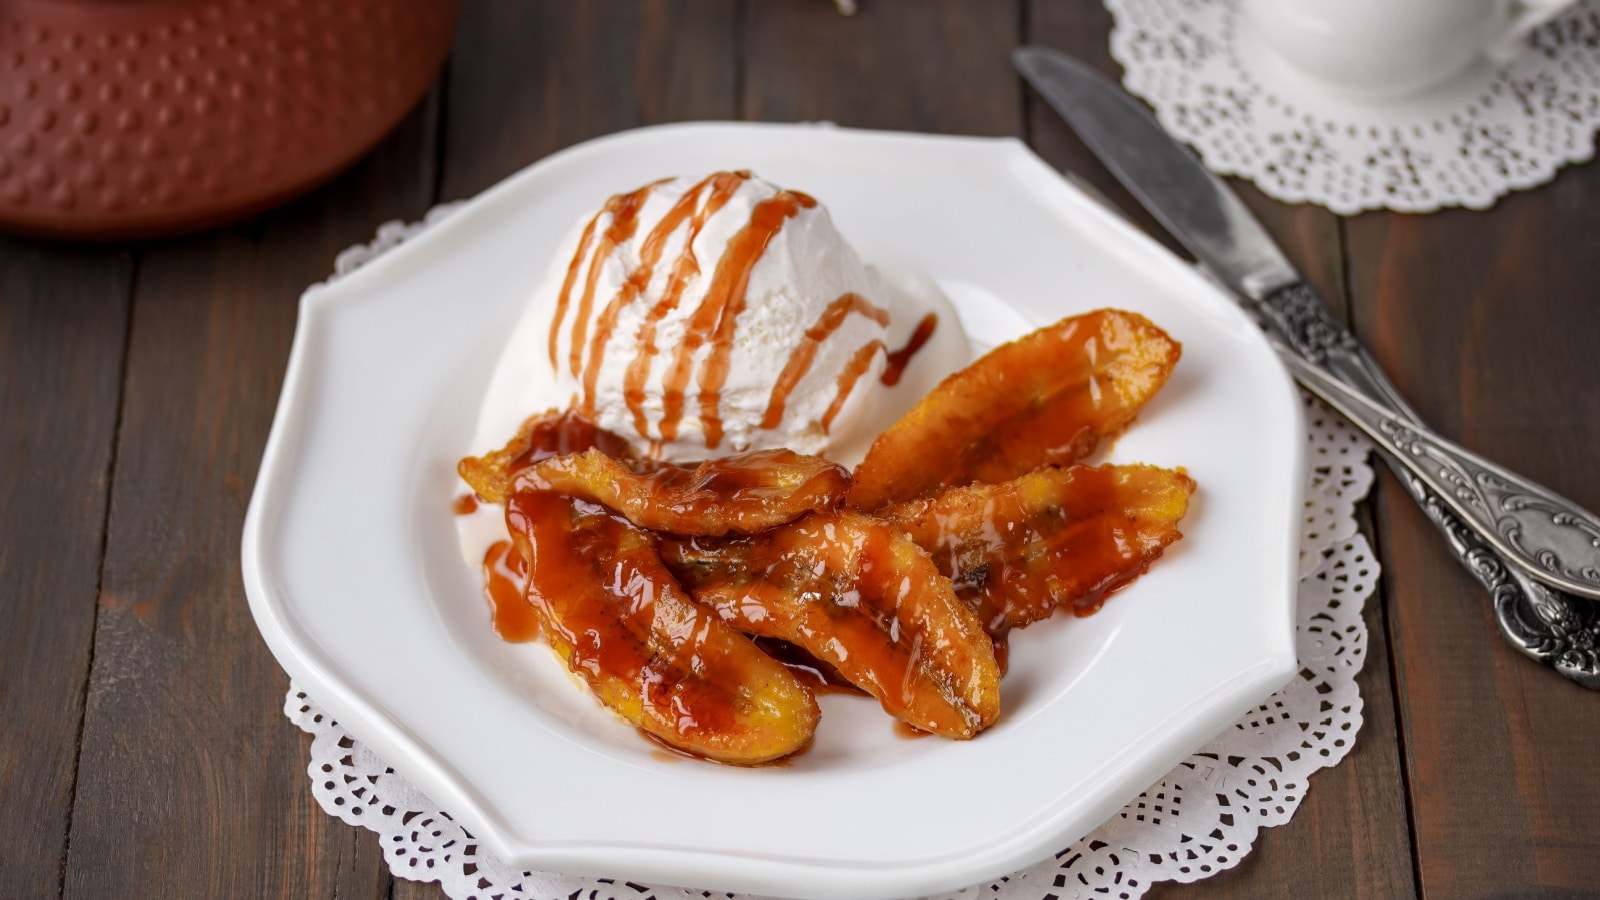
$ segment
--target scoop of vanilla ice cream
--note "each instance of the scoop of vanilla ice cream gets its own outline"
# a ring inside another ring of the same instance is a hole
[[[502,443],[528,414],[578,406],[602,427],[628,439],[639,452],[671,460],[692,460],[778,446],[816,454],[861,430],[885,363],[893,293],[836,230],[826,210],[809,197],[743,173],[720,173],[704,178],[677,178],[613,197],[602,209],[580,221],[558,252],[510,341],[492,382],[480,431],[499,432]]]

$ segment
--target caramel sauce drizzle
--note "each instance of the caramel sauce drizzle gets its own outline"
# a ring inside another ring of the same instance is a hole
[[[590,219],[581,236],[578,248],[570,261],[562,289],[559,295],[549,334],[549,351],[550,361],[553,369],[557,368],[559,329],[565,316],[581,264],[587,257],[599,219],[607,209],[603,209]]]
[[[709,611],[696,606],[660,561],[654,535],[595,505],[553,492],[521,491],[508,502],[505,518],[518,552],[527,560],[526,602],[536,610],[544,637],[562,655],[568,669],[588,683],[601,699],[633,723],[683,749],[723,759],[705,751],[718,747],[750,752],[775,749],[774,757],[798,750],[815,724],[816,706],[800,684],[784,677],[781,668]]]
[[[824,433],[830,432],[832,422],[840,411],[855,385],[870,366],[876,353],[887,348],[881,340],[875,339],[859,348],[838,376],[836,395],[821,420],[821,426]]]
[[[595,412],[597,385],[608,342],[623,311],[643,295],[662,262],[668,240],[687,224],[687,233],[659,299],[648,310],[638,332],[637,349],[624,374],[624,399],[639,435],[650,433],[645,408],[646,386],[658,349],[656,342],[659,325],[680,306],[686,285],[702,271],[692,245],[706,224],[752,176],[748,171],[715,173],[691,187],[646,236],[637,265],[591,323],[600,268],[620,244],[634,237],[645,200],[662,181],[610,198],[585,228],[557,301],[550,338],[551,365],[557,365],[559,328],[567,315],[580,272],[587,265],[585,283],[572,318],[568,367],[582,381],[578,408],[591,418]],[[782,191],[756,205],[747,223],[729,241],[713,273],[707,293],[686,324],[686,331],[664,375],[663,415],[656,429],[661,444],[675,440],[681,427],[691,378],[697,384],[699,413],[708,450],[722,444],[721,392],[730,373],[737,319],[745,309],[750,274],[786,221],[817,202],[802,192]],[[791,353],[773,389],[760,426],[768,430],[780,426],[789,396],[813,365],[818,348],[852,314],[861,314],[887,327],[889,312],[851,291],[830,303]],[[887,385],[897,384],[911,358],[933,334],[938,318],[931,314],[919,324],[905,347],[891,352],[878,340],[860,348],[837,378],[837,393],[821,423],[826,433],[880,348],[888,360],[880,380]],[[709,343],[710,349],[697,366],[696,357]],[[600,220],[608,214],[612,217],[602,233]]]
[[[582,453],[594,447],[614,458],[623,459],[630,455],[629,445],[626,439],[600,428],[588,418],[573,410],[569,409],[558,414],[553,412],[533,417],[525,423],[519,437],[525,442],[507,466],[513,477],[521,471],[549,458]]]
[[[638,214],[649,194],[662,182],[658,181],[630,193],[617,195],[609,199],[601,212],[611,214],[611,220],[595,247],[590,259],[584,287],[573,322],[569,355],[569,369],[574,376],[580,375],[583,352],[599,274],[603,261],[611,255],[617,245],[631,238],[637,229]],[[558,303],[558,311],[564,310],[569,298],[565,287]],[[574,266],[584,255],[581,250],[574,258]],[[569,266],[569,286],[573,272]]]
[[[1075,615],[1086,616],[1098,610],[1110,594],[1142,574],[1181,533],[1176,526],[1187,509],[1192,482],[1183,474],[1146,466],[1075,466],[1047,467],[1001,484],[948,489],[935,498],[891,506],[885,515],[908,537],[924,549],[953,584],[957,595],[976,613],[1000,648],[1009,630],[1049,617],[1059,608],[1070,608]]]
[[[732,337],[737,317],[743,310],[750,274],[775,235],[802,208],[814,207],[817,201],[801,192],[781,191],[755,206],[749,222],[730,239],[715,269],[708,292],[694,312],[665,379],[664,414],[658,429],[663,442],[675,440],[681,420],[694,354],[709,342],[712,350],[700,367],[698,380],[700,415],[708,448],[713,449],[721,444],[720,391],[728,376],[733,345]]]
[[[875,339],[862,346],[838,376],[836,394],[820,423],[824,433],[829,433],[833,422],[861,377],[865,374],[877,352],[883,350],[886,355],[886,366],[879,380],[886,386],[893,386],[898,383],[911,359],[929,341],[937,326],[937,314],[929,313],[920,322],[904,346],[894,351],[888,351],[884,342]]]
[[[606,344],[610,338],[622,309],[635,301],[649,284],[668,238],[687,220],[699,201],[701,193],[711,179],[706,179],[687,191],[650,232],[640,250],[638,266],[631,271],[621,287],[603,310],[597,321],[589,345],[588,357],[583,372],[581,409],[592,416],[594,412],[596,387]],[[691,233],[688,238],[691,242],[695,235]]]
[[[884,371],[880,377],[880,381],[883,385],[891,387],[897,385],[915,354],[920,351],[935,332],[938,324],[938,317],[936,313],[928,313],[918,324],[904,346],[897,350],[888,352]]]
[[[678,307],[682,293],[689,280],[701,272],[692,246],[706,222],[724,206],[751,175],[748,171],[715,173],[700,185],[711,183],[711,189],[705,203],[694,215],[690,222],[683,249],[675,263],[662,295],[647,313],[639,331],[637,352],[626,370],[624,380],[624,398],[634,421],[635,431],[642,436],[648,433],[648,424],[643,407],[645,386],[654,359],[658,351],[655,343],[656,333],[660,323]]]
[[[500,540],[489,547],[482,562],[485,595],[490,605],[493,628],[497,635],[509,642],[532,641],[539,634],[539,623],[536,611],[526,598],[527,566],[522,554],[516,551],[510,541]]]
[[[702,629],[673,644],[654,639],[650,632],[658,597],[658,562],[645,534],[592,505],[557,494],[534,491],[518,493],[507,506],[507,527],[526,542],[521,549],[530,559],[526,603],[541,612],[550,642],[563,649],[570,670],[592,684],[609,679],[638,688],[638,699],[664,710],[674,706],[671,695],[677,689],[678,726],[689,733],[705,728],[727,728],[732,704],[718,701],[729,685],[741,684],[737,676],[717,681],[697,657],[705,635]],[[675,671],[700,675],[683,681],[670,676]]]
[[[889,323],[889,312],[850,291],[833,301],[806,332],[801,342],[791,353],[772,390],[760,427],[764,429],[775,429],[781,423],[788,397],[813,364],[819,346],[841,326],[850,314],[855,313],[868,317],[886,328]]]

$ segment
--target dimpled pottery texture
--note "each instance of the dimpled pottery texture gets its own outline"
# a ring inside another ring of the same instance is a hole
[[[191,231],[248,216],[287,200],[334,175],[378,142],[425,93],[449,48],[458,0],[253,0],[131,0],[75,3],[16,0],[0,6],[0,229],[43,236],[112,239]]]

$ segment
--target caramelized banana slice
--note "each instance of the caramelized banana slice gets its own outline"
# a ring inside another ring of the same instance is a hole
[[[992,644],[975,615],[954,596],[950,585],[922,551],[885,522],[854,512],[815,513],[782,527],[756,535],[722,539],[662,540],[661,557],[696,598],[741,632],[790,641],[836,669],[840,675],[877,698],[889,713],[919,729],[965,740],[992,724],[999,716],[999,671]]]
[[[847,470],[820,457],[779,449],[744,453],[691,466],[652,461],[619,461],[597,450],[546,459],[518,474],[517,490],[547,490],[601,503],[643,528],[683,535],[718,536],[733,532],[752,533],[781,525],[812,511],[837,508],[850,482]]]
[[[624,439],[600,428],[573,411],[559,413],[552,411],[528,418],[505,447],[479,457],[465,457],[458,462],[457,471],[483,501],[502,505],[514,490],[513,483],[518,473],[529,466],[551,457],[580,453],[595,448],[610,456],[624,458],[630,455],[630,448]]]
[[[820,713],[812,694],[784,668],[711,613],[693,603],[662,564],[649,534],[593,505],[554,493],[520,492],[512,496],[506,512],[508,529],[528,564],[528,599],[539,615],[543,634],[571,671],[581,677],[604,703],[630,722],[669,745],[706,758],[739,765],[755,765],[781,758],[803,748],[813,735]]]
[[[877,438],[857,471],[847,502],[869,512],[892,503],[928,496],[941,488],[975,482],[997,483],[1045,465],[1069,463],[1091,452],[1099,438],[1120,430],[1166,381],[1181,353],[1180,345],[1139,314],[1115,310],[1100,310],[1060,321],[992,351],[967,368],[945,379],[906,415]]]
[[[957,595],[973,607],[992,635],[1048,617],[1057,606],[1070,603],[1080,616],[1098,610],[1106,594],[1142,574],[1168,545],[1182,536],[1176,525],[1185,513],[1195,483],[1185,474],[1148,465],[1079,467],[1049,467],[1000,484],[951,488],[934,497],[889,507],[883,515],[929,553],[937,567],[953,581]]]

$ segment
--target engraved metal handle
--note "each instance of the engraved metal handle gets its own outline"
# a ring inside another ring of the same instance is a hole
[[[1339,411],[1403,463],[1431,491],[1511,563],[1533,577],[1574,594],[1600,600],[1600,519],[1546,488],[1478,456],[1432,432],[1424,426],[1378,404],[1283,346],[1280,355],[1299,381]]]
[[[1501,634],[1519,651],[1537,661],[1553,666],[1560,674],[1585,687],[1600,691],[1600,605],[1555,589],[1506,564],[1502,557],[1457,517],[1420,480],[1395,462],[1400,479],[1433,523],[1444,533],[1458,559],[1489,592]]]
[[[1560,674],[1587,688],[1600,690],[1600,605],[1554,588],[1508,564],[1493,547],[1461,519],[1392,453],[1379,444],[1379,454],[1445,537],[1458,560],[1489,591],[1502,636],[1523,654],[1554,667]],[[1329,313],[1310,286],[1297,282],[1269,293],[1257,305],[1257,310],[1276,337],[1351,386],[1412,421],[1420,420],[1360,342]]]

